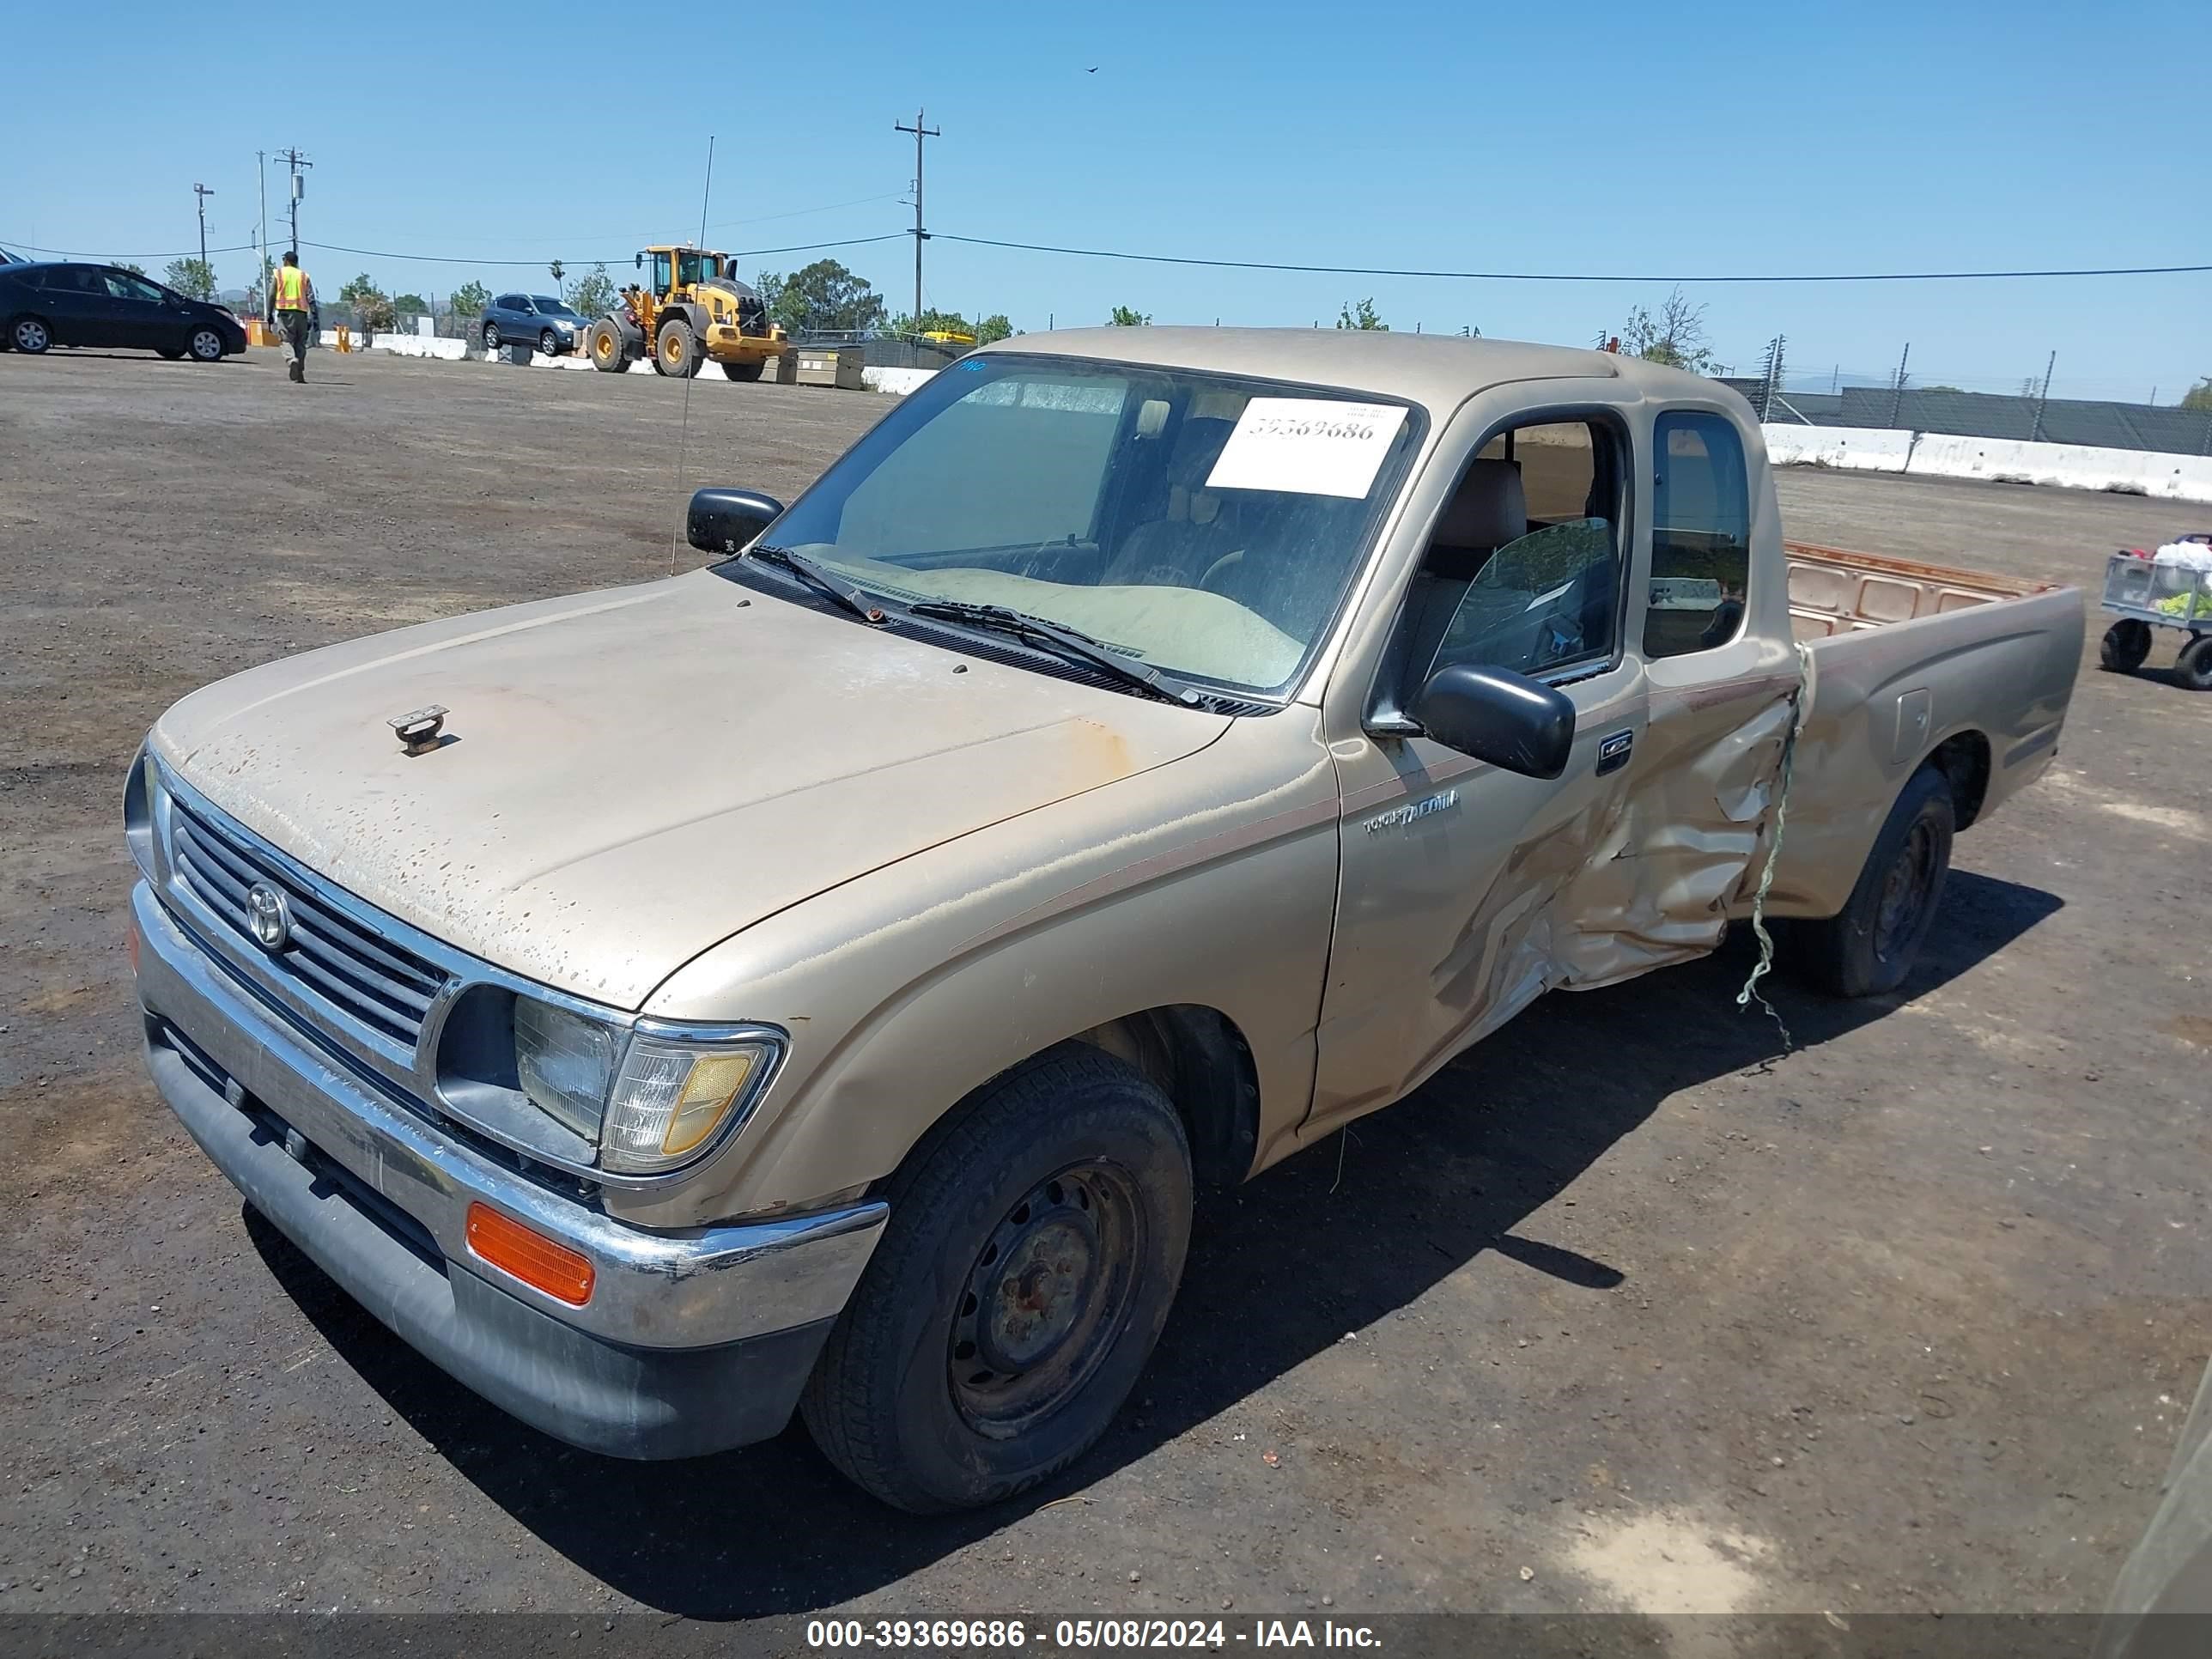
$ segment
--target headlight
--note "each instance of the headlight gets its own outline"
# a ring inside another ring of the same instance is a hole
[[[541,1110],[583,1138],[599,1144],[599,1166],[614,1172],[647,1175],[675,1167],[743,1120],[757,1098],[775,1048],[771,1041],[726,1032],[703,1033],[696,1039],[663,1029],[627,1035],[617,1028],[526,997],[514,1003],[514,1032],[517,1079],[523,1093]]]
[[[516,1070],[522,1091],[543,1111],[586,1139],[597,1139],[616,1054],[617,1033],[607,1026],[528,998],[515,1000],[514,1025]]]

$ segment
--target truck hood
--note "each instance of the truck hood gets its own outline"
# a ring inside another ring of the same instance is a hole
[[[252,669],[190,696],[161,717],[150,740],[158,757],[218,807],[357,897],[472,954],[575,994],[635,1009],[669,974],[700,951],[788,906],[930,847],[1195,753],[1226,729],[1228,719],[970,657],[795,605],[702,571],[662,582],[471,615],[350,642]],[[387,722],[431,703],[447,708],[443,747],[410,757]]]

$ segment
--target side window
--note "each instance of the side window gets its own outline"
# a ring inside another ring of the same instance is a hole
[[[494,301],[494,306],[496,309],[511,311],[520,309],[519,296],[509,294],[499,295]]]
[[[1583,421],[1525,425],[1492,439],[1472,463],[1431,537],[1413,597],[1413,661],[1422,677],[1455,664],[1503,667],[1533,675],[1611,660],[1619,641],[1620,447],[1610,428]]]
[[[1644,650],[1650,659],[1688,653],[1730,643],[1741,631],[1745,612],[1750,563],[1748,472],[1740,437],[1732,423],[1717,415],[1669,410],[1656,418],[1651,575],[1644,622]]]

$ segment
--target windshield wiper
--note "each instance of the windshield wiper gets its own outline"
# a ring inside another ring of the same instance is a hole
[[[921,600],[905,607],[910,615],[944,619],[1013,634],[1049,647],[1063,658],[1080,661],[1102,671],[1123,684],[1160,698],[1193,707],[1210,707],[1218,701],[1215,696],[1157,668],[1142,665],[1079,631],[1054,622],[1005,606],[945,600]]]
[[[791,572],[840,607],[869,623],[881,623],[887,619],[880,608],[866,599],[858,589],[839,580],[811,560],[783,548],[759,544],[747,550],[744,557],[760,559]]]

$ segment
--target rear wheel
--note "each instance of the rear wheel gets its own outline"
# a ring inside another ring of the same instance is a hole
[[[890,1221],[854,1295],[834,1329],[800,1404],[808,1429],[831,1463],[882,1501],[918,1513],[975,1507],[1011,1497],[1064,1468],[1096,1443],[1133,1386],[1162,1329],[1180,1279],[1190,1226],[1193,1182],[1188,1142],[1172,1103],[1130,1067],[1096,1049],[1070,1043],[999,1079],[931,1133],[889,1183]]]
[[[198,362],[205,363],[218,362],[224,355],[224,345],[221,335],[211,328],[201,328],[193,333],[188,343],[189,353]]]
[[[764,364],[761,360],[753,359],[749,361],[727,362],[723,365],[726,378],[734,381],[754,382],[762,380]]]
[[[1935,767],[1924,765],[1911,777],[1885,822],[1844,910],[1836,917],[1800,927],[1806,971],[1832,994],[1855,998],[1888,993],[1903,982],[1932,926],[1948,872],[1955,824],[1955,811],[1948,779]]]
[[[43,354],[52,344],[50,331],[44,319],[34,316],[22,316],[14,319],[8,329],[11,349],[31,355]]]
[[[2193,690],[2212,690],[2212,635],[2201,635],[2194,637],[2184,648],[2177,659],[2176,674],[2184,686]]]
[[[2100,647],[2100,665],[2106,671],[2125,673],[2139,669],[2149,653],[2154,640],[2150,625],[2137,619],[2123,619],[2113,623],[2104,635]]]
[[[483,349],[489,353],[497,353],[501,347],[501,335],[496,324],[488,321],[482,325],[482,336]]]
[[[696,374],[700,360],[696,334],[687,321],[675,317],[662,325],[656,343],[656,366],[663,374],[677,378],[690,378]]]
[[[592,325],[587,341],[587,349],[594,368],[603,372],[619,372],[626,368],[624,340],[621,331],[611,319],[603,319]]]

